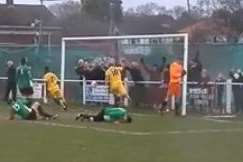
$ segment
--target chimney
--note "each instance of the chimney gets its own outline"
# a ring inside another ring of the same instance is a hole
[[[11,6],[14,5],[14,0],[6,0],[7,5]]]

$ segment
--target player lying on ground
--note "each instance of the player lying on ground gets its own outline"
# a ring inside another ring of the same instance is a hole
[[[178,58],[170,65],[169,70],[169,84],[168,86],[167,95],[165,99],[162,104],[162,107],[159,112],[162,114],[166,107],[168,103],[168,100],[174,96],[175,98],[175,113],[176,115],[180,115],[180,106],[179,108],[181,97],[181,87],[182,79],[183,77],[186,73],[182,66],[182,62],[180,58]]]
[[[58,78],[53,72],[50,72],[49,67],[45,67],[44,76],[45,77],[43,77],[46,82],[47,91],[49,96],[59,105],[65,110],[67,110],[68,107],[67,106],[66,101],[62,94],[58,84],[59,79]]]
[[[81,113],[80,113],[76,116],[75,120],[77,120],[81,119],[81,121],[87,120],[89,121],[100,122],[104,122],[121,123],[131,123],[132,121],[132,119],[128,114],[127,110],[123,108],[111,108],[107,107],[109,108],[104,108],[96,115]]]
[[[27,120],[33,120],[44,119],[46,120],[51,119],[55,119],[59,116],[57,115],[53,115],[48,113],[44,111],[39,102],[35,102],[31,103],[31,102],[25,99],[18,99],[17,101],[12,103],[10,111],[10,120],[11,120],[15,119],[15,115],[16,115],[22,119]]]
[[[124,84],[122,80],[122,73],[121,75],[123,68],[121,66],[115,65],[111,65],[107,70],[105,73],[105,78],[106,84],[107,84],[109,88],[109,92],[115,96],[115,105],[119,105],[120,103],[124,103],[124,100],[125,98],[130,99],[130,98]]]

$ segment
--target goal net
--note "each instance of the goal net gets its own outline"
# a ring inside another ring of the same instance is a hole
[[[142,35],[120,36],[106,36],[84,37],[66,37],[62,38],[61,61],[61,87],[66,97],[71,99],[75,99],[79,98],[85,105],[87,102],[100,103],[104,103],[108,101],[110,97],[107,93],[107,89],[105,89],[104,81],[102,82],[102,77],[105,75],[100,72],[105,69],[110,60],[114,60],[118,63],[122,64],[125,62],[126,66],[129,66],[129,72],[125,75],[128,80],[128,89],[134,103],[129,103],[134,105],[142,103],[145,105],[153,105],[152,101],[145,101],[145,98],[151,98],[151,92],[156,95],[158,100],[156,102],[161,102],[161,92],[159,92],[162,86],[160,77],[163,69],[166,68],[166,64],[168,64],[176,58],[179,57],[183,58],[184,69],[187,70],[188,50],[188,34],[162,34],[160,35]],[[183,82],[182,98],[181,103],[182,111],[182,115],[186,115],[187,91],[187,76],[185,76]],[[101,80],[94,86],[91,80]],[[156,92],[153,93],[154,89]]]

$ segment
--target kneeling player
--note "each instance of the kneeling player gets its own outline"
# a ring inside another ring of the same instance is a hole
[[[117,124],[120,123],[131,123],[132,121],[132,119],[128,114],[127,110],[123,108],[108,108],[110,107],[102,109],[97,115],[87,114],[85,114],[81,113],[76,116],[75,120],[77,120],[81,119],[81,121],[85,120],[85,119],[89,121],[100,122],[112,122]]]
[[[106,76],[105,81],[106,79],[106,84],[108,85],[110,93],[114,95],[115,97],[115,105],[118,105],[122,102],[120,101],[124,101],[125,98],[129,99],[129,96],[126,89],[124,84],[122,80],[121,73],[121,72],[123,69],[122,67],[116,66],[110,66],[110,67],[106,72]]]
[[[45,67],[45,73],[44,77],[43,77],[46,82],[47,88],[48,93],[51,98],[53,98],[53,100],[65,110],[67,110],[67,105],[65,100],[62,94],[58,84],[58,78],[54,73],[50,72],[49,68],[47,67]]]
[[[12,104],[10,112],[10,120],[11,120],[15,119],[15,115],[16,115],[22,119],[26,120],[30,120],[47,119],[45,120],[52,119],[56,119],[58,115],[53,115],[48,113],[44,111],[39,102],[37,102],[31,103],[31,102],[24,99],[18,99],[17,101]]]

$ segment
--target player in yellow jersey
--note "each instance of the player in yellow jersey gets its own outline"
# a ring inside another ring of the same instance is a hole
[[[115,96],[115,104],[119,104],[116,102],[118,102],[125,98],[129,98],[127,91],[124,84],[122,80],[122,71],[124,69],[120,66],[112,65],[106,70],[105,74],[105,78],[106,84],[107,84],[109,88],[109,92]]]
[[[59,79],[58,78],[53,72],[50,72],[49,67],[45,67],[45,73],[43,78],[46,82],[47,91],[49,95],[58,105],[63,106],[61,107],[65,110],[67,110],[67,105],[65,100],[61,92],[60,88],[58,84]]]

